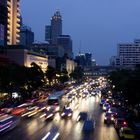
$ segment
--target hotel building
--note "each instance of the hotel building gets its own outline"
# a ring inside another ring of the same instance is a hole
[[[20,30],[20,7],[19,3],[20,4],[19,0],[7,0],[8,17],[7,20],[7,44],[10,45],[15,45],[19,44],[20,34],[19,36]]]

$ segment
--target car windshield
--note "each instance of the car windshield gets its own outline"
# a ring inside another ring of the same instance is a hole
[[[105,113],[107,114],[104,116],[109,117],[111,116],[111,113]]]
[[[71,109],[66,109],[63,111],[67,113],[71,112]]]
[[[122,120],[118,120],[118,123],[121,124],[126,121]]]
[[[46,104],[51,105],[58,105],[58,99],[52,99],[48,100],[48,103]]]
[[[109,107],[110,105],[109,104],[105,104],[105,107]]]
[[[117,112],[117,109],[115,108],[111,108],[112,113],[113,112]]]

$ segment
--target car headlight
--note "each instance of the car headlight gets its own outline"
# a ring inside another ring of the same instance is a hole
[[[80,117],[81,116],[78,116],[77,121],[79,121]]]
[[[67,115],[70,116],[68,117],[72,116],[72,113],[71,113]]]
[[[62,113],[61,116],[64,116],[65,114],[66,113]]]
[[[112,122],[114,119],[112,116],[111,118]]]
[[[60,109],[60,107],[56,107],[56,109],[54,110],[59,111]]]
[[[104,105],[103,110],[106,110],[106,107]]]
[[[53,114],[51,114],[46,117],[47,118],[49,118],[53,116]]]

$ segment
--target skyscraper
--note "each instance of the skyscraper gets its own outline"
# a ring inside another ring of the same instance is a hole
[[[57,44],[61,45],[64,49],[65,53],[65,55],[66,53],[68,57],[71,58],[73,57],[72,46],[72,41],[70,35],[60,35],[57,39]]]
[[[6,0],[0,0],[0,46],[5,46],[7,43],[7,4]]]
[[[32,32],[31,28],[27,26],[21,26],[20,31],[20,44],[24,46],[29,47],[31,44],[32,46],[32,44],[34,41],[34,32]]]
[[[59,35],[62,35],[62,17],[59,11],[56,11],[54,14],[54,16],[52,16],[51,21],[51,27],[52,33],[51,34],[52,40],[52,44],[57,44],[57,39]]]
[[[7,44],[10,45],[14,45],[19,44],[19,40],[20,36],[19,34],[20,30],[20,11],[19,0],[7,0],[8,16],[8,18],[7,23],[8,21],[7,30]]]
[[[51,45],[52,35],[52,29],[50,25],[46,25],[48,26],[45,26],[45,41],[48,41]]]

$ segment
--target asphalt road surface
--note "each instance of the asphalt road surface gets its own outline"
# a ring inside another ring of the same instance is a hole
[[[114,125],[108,125],[104,124],[104,113],[99,105],[99,97],[87,97],[81,99],[81,98],[73,100],[70,106],[73,110],[73,113],[72,118],[67,119],[63,119],[61,118],[59,113],[56,113],[54,119],[49,121],[45,121],[43,118],[39,118],[41,115],[41,113],[36,115],[31,118],[22,118],[20,124],[14,129],[2,135],[0,135],[0,140],[41,140],[50,130],[52,128],[56,125],[59,129],[60,134],[58,138],[58,140],[119,140],[118,134],[117,133],[113,126]],[[83,126],[83,122],[77,122],[77,117],[80,111],[87,111],[89,116],[89,118],[94,119],[96,123],[94,132],[89,133],[84,133],[82,130]]]

